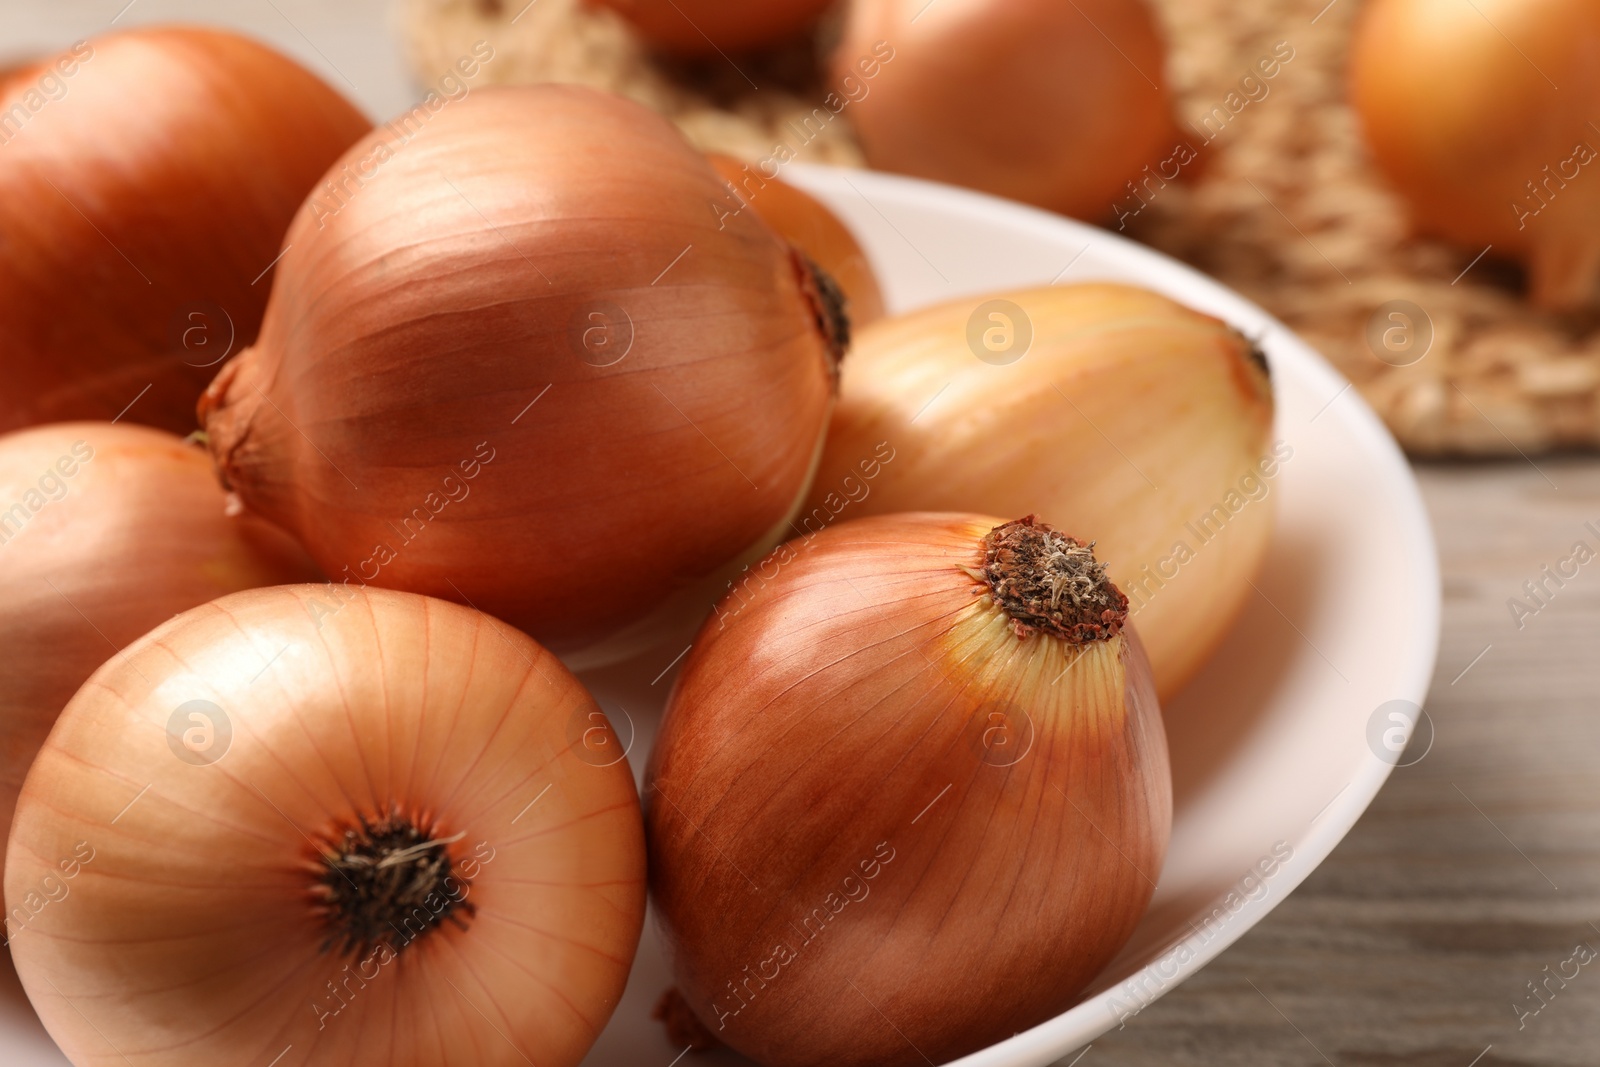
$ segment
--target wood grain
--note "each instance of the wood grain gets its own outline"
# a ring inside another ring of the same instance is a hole
[[[1077,1067],[1300,1067],[1508,1067],[1594,1067],[1600,1057],[1600,961],[1567,963],[1579,942],[1600,949],[1600,558],[1580,567],[1520,629],[1506,603],[1528,582],[1569,554],[1577,540],[1599,551],[1600,507],[1600,463],[1537,457],[1482,466],[1426,465],[1418,471],[1440,543],[1444,581],[1444,639],[1427,709],[1435,728],[1435,744],[1418,763],[1397,769],[1365,816],[1323,865],[1267,919],[1191,980],[1091,1047]],[[1543,1008],[1526,984],[1549,980]]]

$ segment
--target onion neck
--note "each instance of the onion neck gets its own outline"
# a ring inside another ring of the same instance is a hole
[[[396,955],[447,920],[464,929],[475,908],[465,900],[467,881],[454,872],[448,846],[461,837],[441,839],[396,812],[385,818],[352,826],[320,850],[316,893],[329,929],[324,948],[364,958],[381,944]]]
[[[984,564],[973,576],[986,585],[992,600],[1008,614],[1019,637],[1042,632],[1076,646],[1116,637],[1128,618],[1128,598],[1108,579],[1106,567],[1093,556],[1094,542],[1085,544],[1030,516],[995,527],[983,540]]]
[[[801,288],[811,310],[817,330],[827,347],[836,381],[840,364],[851,342],[851,324],[848,313],[848,300],[843,290],[831,275],[798,249],[791,248],[791,261]]]
[[[260,356],[257,347],[250,347],[226,362],[198,401],[196,415],[220,483],[225,490],[234,490],[237,472],[234,456],[248,435],[264,396],[260,388]]]
[[[1244,348],[1250,362],[1263,378],[1267,394],[1271,396],[1271,369],[1264,348],[1255,340],[1230,325],[1228,330],[1234,334]]]

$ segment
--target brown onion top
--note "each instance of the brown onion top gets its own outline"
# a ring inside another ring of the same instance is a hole
[[[1019,638],[1039,631],[1079,645],[1116,636],[1128,619],[1128,598],[1108,579],[1106,566],[1093,557],[1094,542],[1085,544],[1030,516],[995,527],[984,539],[985,560],[980,579],[987,583],[993,600],[1010,615]]]

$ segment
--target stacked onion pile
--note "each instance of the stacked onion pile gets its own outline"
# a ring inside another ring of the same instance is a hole
[[[1225,505],[1216,536],[1172,568],[1171,546],[1210,506],[1271,475],[1272,392],[1262,355],[1226,325],[1135,287],[1100,285],[1017,292],[890,317],[869,261],[848,230],[813,198],[732,161],[701,158],[666,121],[623,99],[569,86],[432,95],[402,121],[365,133],[338,95],[284,58],[226,35],[167,29],[124,33],[81,45],[77,84],[0,161],[0,189],[54,184],[83,214],[35,213],[0,251],[0,307],[89,307],[54,330],[21,316],[0,373],[16,424],[114,416],[115,385],[158,377],[162,399],[131,418],[197,400],[200,431],[189,440],[112,420],[35,425],[0,438],[0,620],[15,654],[1,668],[7,932],[23,987],[74,1064],[577,1064],[604,1028],[626,984],[651,888],[673,949],[677,985],[661,1003],[674,1034],[730,1045],[765,1064],[896,1064],[959,1056],[1063,1011],[1127,941],[1148,905],[1171,829],[1171,784],[1159,707],[1209,655],[1265,554],[1272,507]],[[619,660],[686,625],[701,627],[673,690],[640,797],[619,737],[569,665]],[[237,271],[273,269],[264,311],[228,303],[238,342],[202,393],[180,366],[194,347],[157,329],[177,299],[235,300]],[[97,267],[98,290],[48,268],[81,241],[79,222],[128,238],[129,266],[152,272],[145,293]],[[204,205],[166,260],[148,236],[175,226],[171,201],[139,193],[141,181]],[[138,91],[173,127],[123,123],[120,102]],[[1,109],[53,69],[57,58],[5,81]],[[286,153],[274,136],[314,129]],[[260,151],[295,159],[263,171]]]

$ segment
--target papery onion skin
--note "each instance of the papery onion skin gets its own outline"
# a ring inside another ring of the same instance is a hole
[[[231,344],[235,352],[255,339],[267,299],[266,272],[300,203],[329,165],[371,127],[364,117],[329,86],[288,58],[241,36],[209,29],[159,26],[105,35],[21,71],[0,88],[0,116],[9,116],[0,156],[0,354],[0,431],[55,421],[118,417],[185,433],[195,428],[193,406]]]
[[[1250,342],[1222,322],[1140,288],[1088,283],[964,298],[880,323],[860,333],[843,372],[840,403],[814,489],[798,524],[809,532],[841,518],[914,510],[967,510],[1016,515],[1038,512],[1098,543],[1095,552],[1133,603],[1133,615],[1164,701],[1176,694],[1215,649],[1250,596],[1276,521],[1272,477],[1293,450],[1271,440],[1275,406],[1265,361]],[[988,351],[983,338],[989,329],[1009,330],[1014,350]],[[1017,357],[1026,329],[1033,335],[1024,355]]]
[[[592,6],[607,7],[622,15],[644,39],[659,50],[684,57],[714,57],[720,52],[736,52],[777,46],[805,34],[837,0],[621,0],[587,0]]]
[[[1600,176],[1591,175],[1600,139],[1590,120],[1600,112],[1600,71],[1594,43],[1600,39],[1600,9],[1585,0],[1545,0],[1456,4],[1440,0],[1375,0],[1363,6],[1351,53],[1351,92],[1374,159],[1406,201],[1414,224],[1421,232],[1454,242],[1473,255],[1487,248],[1523,260],[1529,268],[1529,294],[1534,303],[1555,311],[1593,306],[1600,294]]]
[[[768,178],[759,167],[718,153],[707,157],[724,181],[732,187],[726,204],[718,209],[734,214],[750,209],[782,237],[810,257],[840,286],[847,298],[851,329],[858,329],[885,316],[885,300],[870,260],[849,229],[824,205],[804,191],[776,177]]]
[[[1023,637],[970,571],[983,566],[982,540],[1001,520],[979,516],[915,514],[857,520],[781,547],[761,573],[774,575],[736,605],[731,597],[698,638],[673,692],[648,771],[646,798],[653,898],[671,950],[678,987],[710,1034],[768,1067],[943,1063],[1062,1012],[1134,931],[1158,878],[1170,830],[1171,796],[1165,739],[1148,666],[1131,630],[1077,647],[1042,632]]]
[[[1165,45],[1154,15],[1142,0],[940,0],[853,0],[843,39],[832,54],[835,81],[859,75],[882,41],[893,50],[862,99],[852,102],[848,112],[870,166],[964,186],[1090,220],[1107,217],[1144,169],[1167,157],[1178,140],[1164,71]]]
[[[221,476],[248,507],[295,532],[332,577],[463,601],[507,620],[563,653],[606,637],[746,551],[771,547],[809,484],[834,399],[838,348],[819,322],[824,313],[808,265],[752,214],[721,222],[712,209],[726,193],[711,167],[665,119],[618,97],[571,85],[482,90],[440,112],[382,165],[381,178],[334,209],[313,197],[292,227],[259,344],[229,363],[202,401],[201,414]],[[386,127],[352,150],[350,160],[366,159],[389,134]]]
[[[330,595],[324,586],[299,586],[244,592],[193,610],[157,629],[93,677],[65,711],[29,776],[18,810],[6,874],[7,906],[15,911],[82,841],[92,850],[63,899],[41,908],[11,940],[18,973],[49,1032],[78,1067],[205,1067],[244,1059],[287,1066],[576,1065],[604,1025],[624,986],[644,917],[644,852],[637,795],[617,738],[586,691],[549,653],[502,623],[455,605],[386,590],[358,592],[319,626],[310,606]],[[426,929],[391,958],[350,958],[324,948],[329,932],[313,903],[319,844],[339,828],[390,808],[430,823],[447,846],[472,913]],[[190,700],[211,700],[231,721],[231,743],[214,763],[180,760],[170,717]],[[596,729],[607,744],[585,745]]]
[[[124,424],[74,423],[32,428],[0,437],[0,611],[0,804],[0,833],[9,829],[16,798],[32,760],[63,707],[94,670],[128,644],[171,616],[229,593],[260,586],[317,580],[321,573],[289,535],[251,516],[228,517],[205,452],[159,430]]]
[[[0,67],[0,96],[8,91],[10,83],[15,79],[24,78],[32,69],[37,61],[31,60],[21,60]]]

